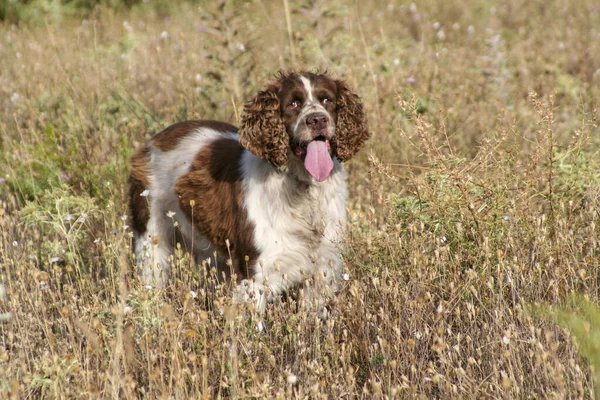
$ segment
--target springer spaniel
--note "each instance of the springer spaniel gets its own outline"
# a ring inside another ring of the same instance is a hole
[[[164,287],[171,273],[173,245],[176,238],[198,263],[213,257],[211,264],[228,277],[233,273],[242,278],[237,296],[246,300],[253,297],[258,310],[264,310],[267,301],[291,287],[312,279],[312,284],[306,283],[305,291],[322,313],[324,295],[330,296],[339,286],[343,270],[339,253],[346,222],[347,175],[341,163],[351,158],[370,136],[360,98],[341,80],[335,80],[326,75],[306,73],[282,73],[252,100],[246,103],[240,129],[223,122],[205,120],[176,123],[156,135],[132,156],[129,191],[136,261],[144,283]]]

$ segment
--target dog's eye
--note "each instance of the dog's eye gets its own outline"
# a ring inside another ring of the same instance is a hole
[[[296,100],[292,101],[288,106],[290,108],[295,109],[299,107],[300,107],[300,102]]]
[[[334,102],[329,98],[326,97],[322,99],[322,104],[325,106],[332,104]]]

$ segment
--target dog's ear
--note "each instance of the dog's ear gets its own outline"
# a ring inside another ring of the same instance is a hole
[[[366,141],[371,137],[364,112],[363,105],[358,95],[349,89],[345,81],[341,80],[336,80],[337,94],[337,101],[336,105],[337,113],[336,136],[334,141],[335,149],[335,154],[340,161],[346,161],[353,157],[363,146]]]
[[[276,168],[280,167],[286,164],[289,145],[289,138],[280,117],[280,104],[276,85],[270,84],[267,90],[259,92],[257,96],[245,104],[241,125],[239,132],[241,145],[254,155],[269,162]]]

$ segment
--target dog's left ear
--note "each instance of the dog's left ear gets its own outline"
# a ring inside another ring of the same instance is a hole
[[[286,164],[289,145],[289,138],[280,117],[280,104],[276,86],[271,83],[267,90],[259,92],[257,96],[245,104],[244,113],[239,131],[240,140],[240,144],[248,150],[254,155],[271,163],[274,167],[278,168]]]
[[[349,89],[345,81],[341,80],[336,80],[337,94],[337,104],[336,102],[337,113],[336,136],[334,142],[336,156],[341,162],[346,161],[353,157],[363,146],[366,141],[371,137],[364,112],[363,105],[358,95]]]

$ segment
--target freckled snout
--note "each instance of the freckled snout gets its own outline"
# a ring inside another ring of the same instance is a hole
[[[307,126],[310,128],[314,135],[321,135],[325,133],[324,131],[327,129],[329,120],[326,114],[322,113],[312,113],[307,116],[305,121]]]

